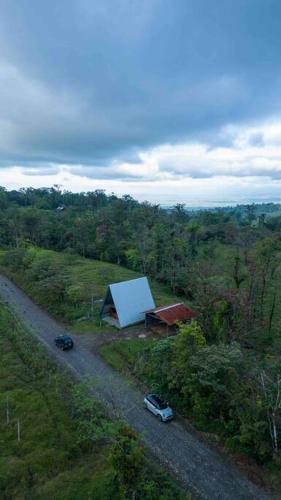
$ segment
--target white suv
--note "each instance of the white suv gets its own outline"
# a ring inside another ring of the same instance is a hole
[[[164,402],[157,396],[153,394],[148,394],[144,399],[144,406],[155,415],[156,415],[159,420],[163,422],[170,420],[174,417],[173,411],[169,406],[168,404]]]

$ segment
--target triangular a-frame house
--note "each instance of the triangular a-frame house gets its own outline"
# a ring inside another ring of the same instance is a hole
[[[145,312],[154,308],[155,308],[155,305],[147,278],[143,277],[137,279],[121,282],[109,285],[106,294],[104,302],[101,311],[101,316],[102,318],[118,328],[122,328],[145,320]]]

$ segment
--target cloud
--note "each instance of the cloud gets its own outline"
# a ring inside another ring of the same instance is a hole
[[[218,0],[215,7],[210,3],[200,0],[179,0],[172,5],[158,0],[147,2],[123,0],[117,3],[112,0],[103,5],[87,0],[52,0],[47,4],[33,0],[2,0],[0,10],[0,42],[2,58],[0,69],[1,90],[0,115],[2,164],[22,161],[93,164],[109,163],[113,161],[167,142],[176,143],[186,141],[212,143],[226,124],[238,124],[260,119],[280,111],[280,69],[279,50],[281,34],[276,22],[281,8],[276,2],[266,3],[261,0],[242,1]]]
[[[257,127],[247,127],[241,128],[229,127],[223,132],[228,138],[227,145],[222,141],[223,145],[210,147],[207,143],[192,143],[166,144],[149,148],[139,153],[135,152],[126,159],[126,155],[110,161],[102,161],[95,164],[43,162],[35,164],[31,161],[25,161],[22,165],[18,164],[23,174],[30,177],[54,175],[62,173],[86,179],[101,180],[118,180],[122,182],[139,183],[148,181],[155,182],[191,178],[200,180],[213,178],[226,177],[238,178],[263,177],[274,179],[281,179],[281,145],[277,140],[280,127],[279,123],[270,126],[266,123]]]
[[[210,148],[208,144],[197,143],[166,144],[154,147],[138,153],[134,153],[127,161],[121,158],[106,162],[94,164],[42,163],[36,166],[27,162],[22,168],[22,172],[27,176],[53,175],[62,172],[87,179],[104,180],[114,180],[118,179],[123,182],[141,182],[146,181],[155,182],[189,178],[198,179],[206,179],[222,177],[245,178],[256,177],[264,177],[274,179],[281,179],[281,147],[276,139],[280,125],[277,123],[268,127],[266,123],[258,128],[230,129],[226,131],[227,136],[231,138],[231,144]]]
[[[259,197],[266,187],[276,197],[276,185],[281,177],[281,107],[280,86],[281,80],[280,51],[281,33],[279,25],[281,6],[277,1],[251,0],[218,0],[214,3],[203,0],[177,0],[172,4],[164,0],[141,2],[134,0],[95,2],[88,0],[66,0],[43,2],[36,0],[2,0],[0,7],[0,184],[11,185],[11,173],[16,171],[23,184],[30,182],[34,184],[57,182],[70,186],[104,185],[111,188],[139,193],[141,189],[169,199],[175,188],[181,197],[181,186],[196,188],[205,197],[209,186],[211,198],[216,199],[215,186],[220,190],[222,179],[229,187],[228,196],[239,196],[239,189],[248,196],[255,196],[250,179]]]
[[[51,165],[48,167],[42,167],[42,166],[35,168],[36,167],[28,168],[22,168],[20,169],[23,175],[26,176],[34,177],[41,176],[43,177],[53,175],[51,176],[58,174],[60,171],[60,167],[57,165]]]

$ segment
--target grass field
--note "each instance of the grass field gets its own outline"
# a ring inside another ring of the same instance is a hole
[[[42,305],[47,309],[58,319],[65,322],[72,331],[97,333],[102,332],[112,332],[117,330],[105,323],[101,323],[99,313],[108,284],[138,278],[141,274],[117,265],[80,257],[76,255],[35,248],[26,249],[23,261],[19,268],[15,268],[14,261],[7,259],[7,252],[0,251],[0,265],[3,271],[9,276],[21,287],[38,303]],[[169,291],[168,287],[152,281],[150,284],[156,305],[164,305],[181,300]],[[63,298],[60,302],[51,300],[58,283],[64,281],[64,293]],[[50,284],[50,275],[53,281]]]
[[[72,384],[71,379],[65,385],[65,375],[61,374],[42,353],[41,349],[32,343],[20,324],[16,322],[9,312],[0,305],[0,350],[1,354],[0,375],[0,497],[4,499],[66,499],[107,498],[106,493],[113,498],[120,498],[109,485],[113,474],[107,462],[108,446],[93,446],[91,450],[83,451],[77,443],[76,422],[71,418],[71,414],[67,401],[67,390]],[[18,441],[17,426],[19,420],[20,426],[20,441]],[[9,413],[7,424],[7,405]]]
[[[120,492],[116,478],[116,472],[108,460],[113,442],[101,436],[99,429],[109,429],[113,440],[120,423],[110,421],[98,404],[91,398],[84,396],[84,389],[74,383],[68,374],[57,368],[45,354],[43,349],[17,319],[0,302],[0,350],[1,354],[0,369],[0,498],[4,500],[47,500],[53,498],[57,500],[125,500],[129,497]],[[171,479],[154,464],[149,457],[145,457],[141,475],[136,486],[138,490],[135,500],[182,500],[189,498],[173,483]],[[18,437],[18,421],[20,425],[20,441]]]

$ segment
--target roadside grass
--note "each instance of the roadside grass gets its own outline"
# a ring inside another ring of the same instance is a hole
[[[0,498],[18,500],[32,499],[79,500],[93,499],[98,500],[124,500],[130,497],[120,493],[116,473],[109,459],[113,443],[105,436],[115,436],[121,423],[110,421],[98,403],[87,394],[87,387],[75,384],[70,375],[57,367],[45,353],[43,348],[8,309],[0,301],[0,350],[1,354],[0,371]],[[183,500],[191,497],[178,488],[174,482],[147,456],[142,470],[136,499],[157,500]],[[18,440],[18,421],[20,425],[20,440]],[[102,429],[106,429],[106,435],[101,434]],[[154,487],[151,495],[148,487]]]
[[[0,350],[1,354],[0,373],[0,483],[0,497],[17,499],[32,498],[80,499],[89,498],[106,498],[106,493],[117,500],[120,495],[114,495],[109,483],[114,477],[107,460],[109,449],[106,445],[93,446],[87,451],[81,449],[77,443],[76,421],[71,417],[69,405],[69,390],[73,383],[66,374],[60,373],[44,355],[40,347],[31,342],[26,341],[26,336],[21,325],[16,322],[11,314],[0,305]],[[15,336],[22,340],[22,349],[18,352]],[[42,370],[35,369],[34,358],[40,363]],[[20,421],[20,441],[18,441],[17,425]],[[7,406],[10,414],[7,422]],[[28,349],[30,360],[28,361]]]
[[[82,333],[113,333],[117,329],[100,320],[100,311],[107,287],[109,284],[141,277],[141,274],[118,265],[85,258],[65,252],[58,252],[38,248],[30,247],[24,250],[0,251],[0,266],[1,270],[32,297],[35,302],[41,305],[59,320],[64,322],[73,332]],[[150,281],[152,292],[157,306],[182,301],[168,290],[169,288],[154,281]],[[63,282],[64,289],[62,296],[55,300],[56,287]],[[23,253],[21,262],[15,263],[17,251]],[[55,275],[49,276],[52,271]]]
[[[120,340],[106,343],[101,346],[100,352],[105,361],[109,364],[115,369],[121,372],[126,373],[128,372],[133,373],[135,365],[137,361],[141,355],[145,350],[150,348],[158,342],[154,339],[129,339],[127,340]]]

